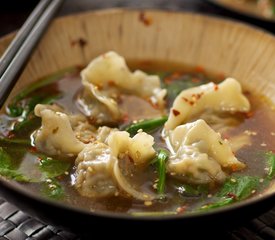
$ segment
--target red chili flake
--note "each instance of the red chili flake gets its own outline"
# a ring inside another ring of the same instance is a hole
[[[181,79],[179,78],[184,74],[181,72],[174,72],[174,73],[164,78],[164,81],[165,83],[169,83],[175,80]]]
[[[73,46],[78,45],[82,48],[85,47],[87,45],[87,41],[82,38],[78,38],[80,39],[73,40],[71,43],[71,46],[75,47]]]
[[[153,108],[158,110],[159,108],[159,107],[158,103],[156,103],[152,102],[152,99],[151,98],[147,98],[145,99]]]
[[[251,92],[247,90],[246,89],[243,93],[248,96],[251,95]]]
[[[195,78],[195,77],[190,80],[194,83],[200,83],[201,81],[201,79],[197,78]]]
[[[250,111],[250,112],[245,113],[245,117],[248,118],[249,118],[253,117],[254,113],[255,112]]]
[[[129,121],[129,117],[128,114],[124,114],[122,118],[123,123],[124,122],[128,122]]]
[[[189,100],[187,98],[183,97],[182,98],[185,102],[189,103]]]
[[[204,92],[200,92],[202,93],[198,93],[197,96],[197,100],[198,100],[203,96]]]
[[[216,83],[214,86],[214,90],[217,91],[219,90],[219,87]]]
[[[175,116],[177,116],[181,113],[177,110],[175,109],[172,109],[172,111],[174,115]]]
[[[228,193],[227,196],[235,200],[237,199],[237,196],[236,195],[232,193]]]
[[[64,177],[65,176],[61,175],[56,177],[58,180],[62,180]]]
[[[129,155],[128,158],[130,163],[134,163],[134,161]],[[128,168],[125,169],[129,169],[129,165]]]
[[[165,77],[164,80],[165,83],[169,83],[173,81],[173,79],[169,76],[167,77]]]
[[[79,42],[80,47],[85,47],[87,43],[87,41],[81,38],[80,37]]]
[[[11,131],[9,131],[7,137],[10,139],[14,137],[16,135]]]
[[[221,80],[224,80],[225,78],[225,74],[223,73],[219,73],[217,77]]]
[[[201,93],[193,94],[192,95],[192,99],[197,100],[199,100],[202,96],[204,94],[202,91]]]
[[[239,169],[237,165],[238,164],[234,164],[231,166],[231,170],[234,172],[238,171]]]
[[[97,119],[94,117],[90,117],[89,116],[88,121],[91,125],[95,125],[97,123]]]
[[[149,26],[153,23],[153,19],[150,17],[146,15],[145,14],[144,12],[140,12],[139,17],[139,19],[145,26]]]
[[[123,98],[121,95],[118,95],[112,98],[115,98],[118,104],[122,104],[124,99]]]
[[[153,108],[158,110],[159,109],[159,105],[156,103],[152,103],[152,101],[150,101],[150,103]]]
[[[176,79],[182,76],[182,73],[180,72],[175,72],[170,76],[174,79]]]
[[[223,133],[222,136],[222,138],[225,140],[227,140],[231,137],[228,135]]]
[[[108,81],[108,85],[112,87],[117,85],[116,84],[113,80],[109,80],[111,81]]]
[[[81,141],[85,144],[87,144],[93,141],[89,140],[81,139]]]
[[[53,132],[51,133],[56,134],[59,129],[59,127],[57,127],[51,131]]]
[[[191,106],[195,104],[195,101],[190,100],[184,97],[181,98],[187,103],[191,105]],[[194,99],[195,97],[192,98],[195,100],[197,99]]]
[[[29,150],[32,154],[33,153],[37,152],[37,148],[33,146],[29,148]]]
[[[203,73],[205,72],[205,69],[201,66],[197,66],[195,69],[196,72]]]
[[[187,206],[181,206],[176,209],[177,214],[181,214],[185,212],[187,208]]]
[[[99,91],[103,89],[103,86],[99,84],[97,85],[96,86]]]

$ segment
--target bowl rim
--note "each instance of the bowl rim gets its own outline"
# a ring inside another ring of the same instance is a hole
[[[0,184],[9,189],[25,196],[26,197],[41,203],[47,205],[59,208],[63,210],[70,211],[92,217],[100,217],[112,219],[119,219],[133,221],[137,220],[148,221],[157,221],[157,222],[169,220],[189,220],[207,217],[211,216],[211,217],[241,209],[245,207],[250,207],[258,204],[261,202],[275,198],[275,193],[269,193],[263,196],[251,198],[234,203],[230,205],[206,211],[197,211],[192,213],[184,214],[153,216],[134,216],[128,213],[117,213],[115,212],[98,210],[94,211],[90,211],[60,202],[46,198],[28,190],[24,187],[20,186],[16,181],[8,179],[0,175]],[[222,22],[240,26],[244,28],[252,30],[256,32],[262,33],[272,38],[275,43],[275,35],[268,31],[257,26],[247,23],[222,16],[218,16],[209,14],[203,14],[199,13],[170,10],[148,9],[139,9],[117,8],[109,8],[111,9],[96,10],[74,13],[69,15],[61,16],[55,19],[55,21],[72,17],[90,15],[88,14],[101,15],[122,14],[126,12],[141,13],[150,13],[186,15],[199,17],[215,21],[222,21]],[[1,36],[0,42],[5,39],[14,37],[14,32]]]
[[[217,0],[206,0],[206,2],[215,6],[239,15],[242,16],[252,19],[260,21],[267,23],[275,23],[275,16],[270,18],[265,17],[260,14],[255,13],[248,11],[243,11],[228,5],[224,4]]]

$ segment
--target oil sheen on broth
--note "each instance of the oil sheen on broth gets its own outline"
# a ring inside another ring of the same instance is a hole
[[[129,60],[128,64],[131,69],[140,69],[151,75],[158,75],[161,80],[161,88],[168,90],[165,99],[166,106],[161,112],[155,102],[150,101],[145,97],[130,95],[126,91],[117,97],[119,109],[124,113],[119,121],[105,121],[108,126],[122,130],[128,129],[131,125],[146,119],[162,119],[146,132],[154,137],[154,143],[153,147],[156,151],[153,157],[144,164],[138,166],[129,155],[127,151],[119,154],[118,168],[122,169],[123,179],[117,181],[126,181],[136,192],[138,200],[126,191],[120,189],[105,197],[89,197],[82,194],[74,187],[77,181],[75,161],[77,154],[60,154],[56,152],[49,157],[45,151],[38,151],[43,147],[47,148],[47,143],[42,143],[38,148],[35,144],[35,139],[39,133],[35,132],[41,125],[40,117],[35,116],[34,109],[37,104],[45,104],[57,106],[75,115],[89,112],[84,107],[80,97],[84,95],[78,68],[62,72],[42,80],[45,84],[33,83],[33,91],[25,92],[16,96],[7,107],[7,112],[1,115],[0,129],[1,133],[1,160],[0,173],[6,177],[22,182],[22,186],[38,194],[73,206],[91,211],[107,211],[127,213],[137,215],[185,214],[190,212],[203,211],[223,206],[262,194],[265,188],[272,180],[275,169],[275,158],[272,153],[274,149],[275,128],[272,119],[275,119],[274,108],[266,98],[255,94],[242,86],[242,92],[249,101],[251,106],[249,111],[222,112],[204,107],[207,111],[193,112],[184,123],[195,122],[199,119],[204,119],[207,124],[217,132],[221,133],[221,145],[229,142],[233,152],[232,158],[237,158],[240,163],[234,163],[228,168],[222,166],[221,181],[213,179],[207,175],[196,179],[188,172],[182,176],[172,170],[174,165],[169,164],[166,159],[162,170],[158,157],[161,157],[161,151],[171,154],[163,128],[163,124],[167,119],[162,117],[169,114],[169,109],[173,108],[170,113],[176,117],[179,111],[175,107],[174,100],[183,90],[212,82],[216,91],[220,91],[218,84],[226,78],[220,74],[211,74],[200,67],[189,67],[174,63],[145,61],[139,62]],[[93,116],[87,120],[94,132],[101,124]],[[89,143],[91,136],[80,128],[79,132],[85,145]],[[195,101],[202,96],[197,92],[193,96]],[[203,129],[208,129],[203,122],[198,122]],[[165,177],[161,180],[164,186],[160,186],[159,180],[163,177],[163,170]],[[115,83],[110,80],[109,84],[112,88]],[[201,147],[194,144],[196,150]],[[188,102],[193,106],[197,103]],[[171,121],[170,115],[167,122]],[[171,127],[174,132],[175,127]]]

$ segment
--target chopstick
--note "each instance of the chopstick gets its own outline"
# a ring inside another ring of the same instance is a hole
[[[17,34],[16,36],[6,51],[3,55],[0,60],[0,109],[4,103],[16,82],[19,76],[26,64],[31,54],[39,40],[45,31],[50,22],[64,1],[65,0],[41,0],[37,6],[33,11]]]
[[[50,2],[52,0],[47,0],[43,1],[40,1],[40,2],[36,7],[18,32],[16,36],[13,40],[0,60],[0,76],[2,76],[9,63],[11,62],[14,56],[20,47],[22,43],[26,38],[33,27],[37,21],[38,17],[39,18]]]

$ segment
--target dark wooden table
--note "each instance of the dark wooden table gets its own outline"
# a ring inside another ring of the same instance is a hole
[[[205,0],[67,0],[58,15],[65,15],[77,12],[110,8],[114,7],[118,8],[122,7],[133,8],[146,8],[163,9],[173,11],[189,11],[196,12],[234,19],[265,29],[268,31],[275,33],[275,23],[261,21],[221,9],[210,4]],[[37,239],[37,240],[50,239],[72,240],[77,239],[81,237],[58,228],[43,223],[39,220],[31,217],[19,210],[17,207],[10,204],[0,197],[0,240]],[[273,210],[250,222],[234,230],[227,232],[222,232],[219,239],[242,240],[258,240],[275,239],[275,208]],[[33,8],[37,4],[38,0],[8,0],[2,1],[0,11],[0,37],[19,28]]]

